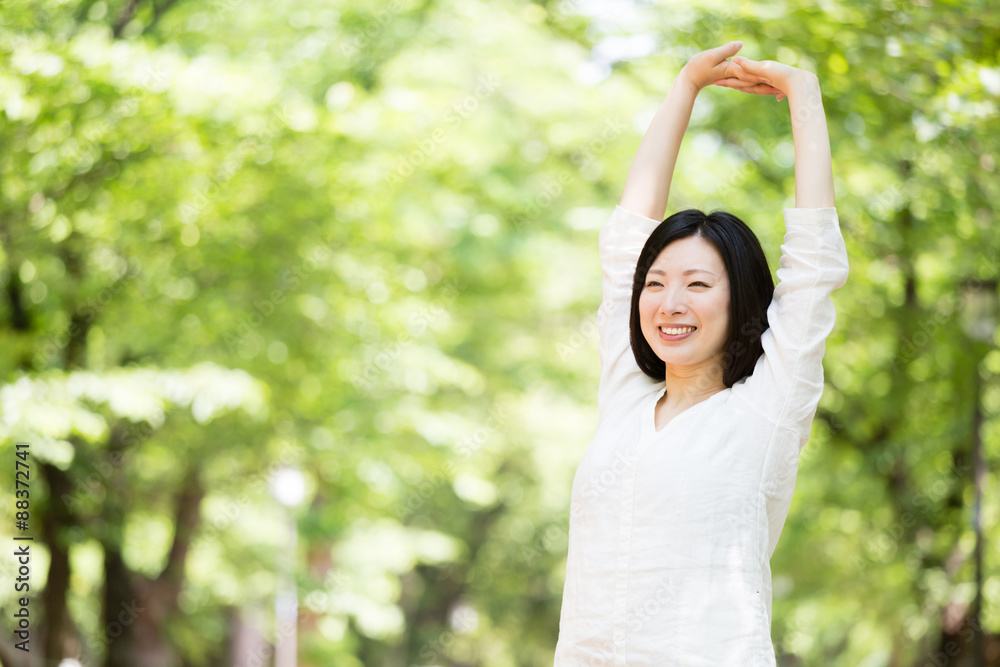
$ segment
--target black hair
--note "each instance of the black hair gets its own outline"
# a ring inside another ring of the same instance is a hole
[[[640,369],[654,380],[664,381],[666,371],[665,362],[656,355],[642,333],[639,311],[639,302],[649,269],[664,248],[674,241],[693,236],[701,237],[713,245],[722,258],[729,278],[730,290],[729,334],[724,348],[723,383],[728,387],[751,374],[757,361],[762,354],[761,335],[768,328],[767,309],[773,297],[774,283],[761,245],[753,231],[736,216],[724,211],[714,211],[708,214],[696,209],[686,209],[667,217],[649,236],[638,258],[633,283],[630,322],[630,337],[633,354]]]

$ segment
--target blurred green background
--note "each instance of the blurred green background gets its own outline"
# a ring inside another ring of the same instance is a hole
[[[835,164],[837,205],[852,264],[849,282],[834,294],[838,323],[826,347],[826,390],[800,465],[796,495],[774,558],[773,639],[780,665],[855,667],[1000,664],[1000,492],[1000,352],[997,348],[1000,54],[1000,14],[991,3],[880,0],[663,2],[396,0],[387,3],[235,0],[4,1],[0,23],[0,513],[0,655],[5,665],[201,666],[270,664],[294,634],[281,621],[296,590],[298,665],[551,665],[558,630],[572,475],[596,427],[598,264],[597,233],[618,200],[637,144],[681,65],[697,51],[741,38],[748,58],[778,60],[817,72],[823,89]],[[700,95],[680,154],[669,210],[726,208],[752,224],[776,270],[783,228],[780,208],[793,205],[793,155],[787,102],[711,87]],[[31,536],[31,654],[13,649],[17,536]],[[27,531],[16,528],[15,466],[18,442],[29,444],[30,504]]]

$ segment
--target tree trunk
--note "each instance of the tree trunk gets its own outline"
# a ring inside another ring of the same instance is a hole
[[[50,551],[50,563],[45,587],[42,596],[42,607],[44,611],[44,622],[40,636],[43,654],[47,664],[58,664],[61,659],[72,656],[76,640],[74,627],[69,617],[66,601],[70,575],[69,546],[65,538],[65,530],[77,522],[61,498],[71,492],[70,479],[65,472],[50,464],[41,462],[39,468],[49,490],[49,498],[40,522],[42,540]]]
[[[186,558],[192,538],[198,523],[200,506],[204,493],[197,471],[192,468],[185,473],[183,485],[176,497],[175,514],[175,533],[165,568],[155,580],[130,572],[120,555],[121,538],[105,542],[105,616],[108,647],[106,667],[129,667],[140,664],[144,667],[179,667],[182,658],[165,634],[165,626],[171,615],[177,612]],[[113,500],[110,493],[106,503],[106,516],[120,528],[124,522],[124,510],[115,502],[122,495],[115,492]],[[108,449],[121,446],[120,441]]]

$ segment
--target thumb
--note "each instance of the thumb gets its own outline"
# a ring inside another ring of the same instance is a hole
[[[718,62],[732,56],[741,49],[743,45],[742,41],[731,41],[721,46],[710,49],[705,53],[712,54],[713,58]]]

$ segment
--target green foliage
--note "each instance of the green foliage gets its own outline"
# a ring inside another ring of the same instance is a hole
[[[596,426],[598,265],[597,232],[617,200],[642,133],[687,56],[730,39],[742,39],[747,57],[778,59],[819,74],[830,128],[840,217],[852,263],[849,283],[835,294],[838,324],[826,347],[827,387],[800,467],[795,500],[774,557],[774,643],[781,660],[833,666],[923,664],[937,648],[945,614],[970,615],[975,591],[973,441],[981,436],[987,490],[1000,457],[1000,370],[995,305],[1000,258],[997,108],[1000,98],[997,14],[988,3],[766,2],[599,6],[581,2],[324,2],[49,0],[4,3],[0,24],[0,342],[0,453],[12,462],[15,442],[31,442],[37,553],[32,590],[46,589],[50,560],[69,559],[64,598],[86,661],[110,660],[105,592],[122,579],[139,598],[171,600],[162,619],[142,611],[175,664],[223,664],[236,630],[250,626],[272,641],[279,563],[296,563],[301,665],[551,664],[558,628],[572,474]],[[670,207],[728,208],[752,224],[776,268],[783,231],[779,209],[793,204],[791,125],[786,103],[713,87],[700,95],[679,161]],[[990,633],[1000,633],[999,496],[986,492],[979,515],[985,548],[980,621]],[[295,511],[299,547],[290,550],[283,509],[267,493],[272,471],[291,464],[306,472],[307,502]],[[0,589],[0,611],[9,619],[14,591]],[[0,466],[4,489],[13,488],[13,464]],[[0,525],[9,541],[13,504]]]

